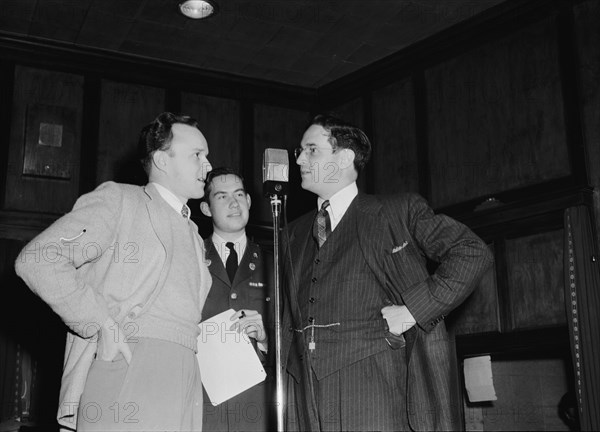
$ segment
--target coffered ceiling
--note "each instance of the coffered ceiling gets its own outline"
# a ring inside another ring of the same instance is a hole
[[[121,54],[189,66],[200,69],[310,88],[316,88],[332,82],[503,2],[503,0],[217,0],[220,12],[207,20],[192,20],[181,15],[178,10],[178,0],[0,0],[0,37],[51,44],[55,46]]]

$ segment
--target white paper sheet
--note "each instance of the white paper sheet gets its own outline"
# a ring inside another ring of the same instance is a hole
[[[266,373],[247,335],[228,330],[234,322],[229,319],[235,312],[232,308],[198,324],[201,332],[198,338],[198,350],[197,357],[200,369],[202,382],[211,402],[215,406],[229,399],[263,381],[266,377]]]
[[[491,356],[483,356],[468,358],[464,359],[464,370],[465,384],[469,400],[472,402],[493,401],[497,399],[493,383],[491,363]]]

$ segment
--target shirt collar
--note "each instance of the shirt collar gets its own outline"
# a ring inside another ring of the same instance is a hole
[[[158,192],[163,199],[180,215],[182,214],[181,211],[184,206],[188,208],[188,220],[191,216],[191,210],[186,203],[182,203],[176,195],[172,193],[169,189],[160,184],[155,182],[150,183],[155,186]]]
[[[347,210],[354,199],[358,194],[358,188],[356,182],[353,182],[336,193],[328,200],[330,204],[327,210],[329,211],[332,232],[333,231]],[[320,209],[322,204],[325,200],[319,197],[317,201],[318,209]]]
[[[212,241],[222,261],[225,263],[228,256],[230,252],[226,245],[228,241],[223,238],[219,235],[213,231],[212,237]],[[231,242],[234,243],[234,248],[238,255],[238,263],[240,262],[243,255],[245,251],[248,241],[245,232],[239,237]]]

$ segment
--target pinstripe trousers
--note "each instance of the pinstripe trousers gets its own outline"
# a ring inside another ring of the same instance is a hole
[[[319,380],[310,367],[310,354],[303,356],[307,359],[299,383],[289,374],[287,390],[287,431],[409,431],[406,403],[407,373],[405,348],[394,350],[390,348],[355,363]]]

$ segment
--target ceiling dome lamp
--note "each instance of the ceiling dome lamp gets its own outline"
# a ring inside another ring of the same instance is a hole
[[[209,17],[216,13],[218,9],[216,3],[212,0],[184,0],[179,4],[179,8],[182,14],[189,18],[196,19],[204,19]]]

